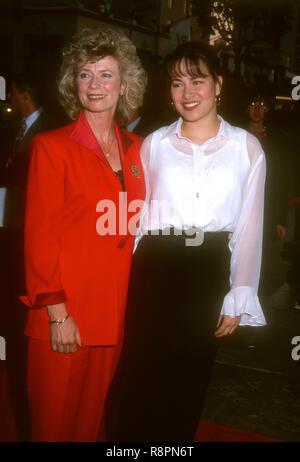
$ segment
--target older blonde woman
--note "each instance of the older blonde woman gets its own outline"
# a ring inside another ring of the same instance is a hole
[[[28,358],[28,395],[31,414],[33,441],[95,441],[101,421],[104,403],[121,345],[124,312],[134,237],[128,230],[128,222],[139,209],[122,215],[125,202],[144,199],[144,182],[139,153],[141,139],[135,135],[120,129],[117,122],[125,124],[142,101],[146,83],[146,75],[136,54],[135,47],[124,34],[110,29],[83,29],[64,51],[59,88],[62,104],[74,122],[67,126],[35,137],[32,148],[28,184],[25,235],[26,296],[21,298],[30,307],[25,334],[29,337]]]

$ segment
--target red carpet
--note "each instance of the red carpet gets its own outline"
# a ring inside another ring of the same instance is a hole
[[[195,441],[200,442],[273,442],[280,441],[266,436],[254,433],[250,431],[228,427],[204,421],[200,421]],[[10,407],[8,386],[5,361],[0,361],[0,442],[17,442],[18,440],[14,418]]]

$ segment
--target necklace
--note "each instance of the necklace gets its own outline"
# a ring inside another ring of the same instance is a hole
[[[98,135],[97,139],[104,154],[108,159],[110,156],[110,152],[112,147],[115,140],[115,139],[113,136],[110,143],[110,146],[109,144],[105,150],[105,147],[103,141],[102,142],[100,138]]]

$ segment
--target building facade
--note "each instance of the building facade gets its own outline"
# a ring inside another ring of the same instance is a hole
[[[0,29],[0,40],[3,58],[0,63],[0,75],[7,77],[12,74],[26,71],[37,70],[48,75],[56,72],[59,65],[60,52],[64,45],[68,42],[75,32],[84,27],[107,25],[121,29],[132,39],[138,50],[150,55],[163,58],[171,51],[174,45],[171,38],[171,26],[175,26],[190,15],[192,1],[186,0],[151,0],[142,2],[131,0],[116,0],[109,2],[110,8],[106,11],[106,2],[97,0],[12,0],[2,0],[1,4]]]

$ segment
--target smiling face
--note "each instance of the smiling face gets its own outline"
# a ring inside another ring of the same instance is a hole
[[[205,63],[201,61],[200,63],[201,75],[194,68],[188,69],[185,62],[183,60],[179,63],[178,63],[171,76],[171,96],[176,109],[185,121],[194,122],[213,115],[216,116],[216,96],[220,94],[222,79],[220,76],[216,82],[209,72]]]
[[[102,113],[107,111],[111,112],[112,116],[114,115],[120,95],[125,89],[125,84],[121,82],[120,72],[118,62],[116,59],[110,56],[107,56],[95,62],[90,62],[90,61],[79,67],[77,78],[78,96],[84,110],[95,113]]]

